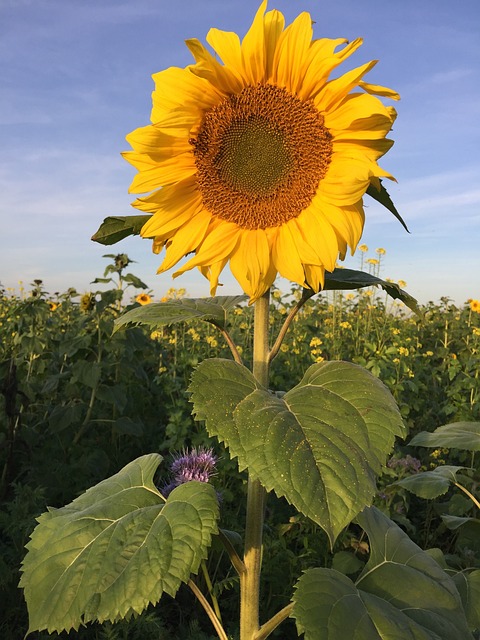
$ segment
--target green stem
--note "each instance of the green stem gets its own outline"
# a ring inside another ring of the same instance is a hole
[[[215,614],[215,613],[203,594],[193,580],[189,578],[188,585],[197,598],[209,617],[211,622],[215,629],[220,640],[228,640],[228,637],[220,622]]]
[[[240,640],[252,640],[259,629],[259,605],[264,509],[266,493],[260,482],[249,477],[247,495],[247,506],[245,536],[244,559],[245,570],[240,576]],[[255,303],[254,319],[253,373],[258,382],[268,389],[269,367],[269,304],[270,292],[268,291]]]
[[[216,597],[213,590],[213,586],[210,578],[206,564],[204,560],[202,560],[201,565],[202,571],[206,584],[212,603],[215,614],[221,624],[222,624],[222,620],[217,598]]]
[[[461,490],[473,501],[476,506],[480,509],[480,503],[472,493],[459,483],[454,481],[454,485],[458,487]]]
[[[254,640],[263,640],[269,636],[273,631],[284,620],[289,617],[293,609],[294,603],[291,602],[278,612],[260,628],[258,632],[254,636]]]
[[[287,332],[293,320],[299,311],[303,306],[309,298],[310,296],[302,295],[301,299],[297,301],[290,311],[281,328],[274,344],[269,355],[269,363],[276,357]]]

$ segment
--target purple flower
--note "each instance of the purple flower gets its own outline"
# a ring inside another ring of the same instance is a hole
[[[400,468],[405,470],[405,471],[409,470],[415,473],[419,473],[421,466],[421,461],[408,454],[403,458],[392,458],[388,461],[387,466],[392,469]]]
[[[182,454],[177,455],[174,459],[170,468],[173,475],[172,481],[163,488],[162,493],[166,498],[171,491],[179,485],[193,480],[201,482],[208,482],[210,478],[215,472],[215,467],[217,459],[212,450],[201,447],[197,449],[195,447],[188,451],[184,450]]]

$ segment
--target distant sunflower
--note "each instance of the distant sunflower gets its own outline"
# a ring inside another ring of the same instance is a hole
[[[141,293],[143,294],[138,294],[135,299],[137,303],[138,303],[143,306],[143,305],[147,305],[151,303],[153,301],[152,300],[151,296],[145,293]]]
[[[196,254],[174,273],[174,277],[196,266],[209,279],[212,296],[217,288],[219,275],[229,261],[232,273],[253,302],[273,284],[277,273],[289,280],[318,291],[324,284],[324,270],[333,271],[337,257],[344,258],[348,247],[354,252],[363,231],[364,215],[362,198],[371,183],[379,189],[379,177],[393,178],[376,163],[394,142],[385,139],[395,119],[395,109],[383,105],[375,95],[398,99],[395,91],[361,81],[377,61],[372,61],[329,81],[329,74],[362,44],[361,38],[349,43],[343,39],[312,39],[312,21],[309,13],[302,13],[285,29],[283,15],[275,10],[266,13],[267,1],[263,1],[242,43],[236,34],[211,28],[206,39],[223,64],[195,38],[186,42],[197,63],[184,69],[173,67],[154,75],[152,124],[134,131],[126,137],[134,150],[123,155],[138,171],[129,191],[145,195],[132,204],[140,210],[154,214],[141,230],[141,235],[152,239],[155,253],[167,248],[159,273],[171,268],[190,252]]]
[[[475,299],[471,299],[473,300],[470,300],[470,306],[471,310],[477,313],[480,313],[480,301]]]

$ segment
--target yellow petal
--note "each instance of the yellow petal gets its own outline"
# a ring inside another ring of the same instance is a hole
[[[271,263],[270,254],[270,249],[265,230],[259,229],[257,230],[244,230],[241,235],[239,243],[232,255],[230,262],[230,267],[233,274],[241,286],[244,292],[248,294],[252,299],[256,299],[262,295],[272,284],[276,275],[276,271]]]
[[[325,84],[331,72],[360,47],[363,41],[359,38],[348,44],[345,39],[323,39],[314,41],[309,50],[305,65],[304,76],[302,84],[298,92],[300,98],[306,100],[314,98]],[[345,47],[339,51],[335,52],[336,46],[347,43]]]
[[[215,296],[217,287],[222,284],[218,281],[220,275],[228,261],[228,258],[225,258],[209,266],[199,266],[201,273],[209,280],[210,284],[210,296]]]
[[[171,67],[152,76],[155,82],[155,89],[152,94],[153,106],[151,117],[153,123],[161,121],[165,114],[165,110],[169,110],[181,107],[194,107],[198,112],[210,108],[222,98],[221,93],[208,81],[195,75],[189,68],[183,69],[175,67]],[[157,107],[159,111],[157,116]]]
[[[265,80],[265,69],[266,71],[265,58],[264,23],[264,16],[267,5],[267,0],[263,0],[257,12],[250,28],[243,39],[241,47],[243,75],[246,83],[251,85],[255,85]]]
[[[138,154],[134,152],[125,152],[121,154],[127,161],[137,168],[139,172],[134,178],[130,187],[129,193],[146,193],[155,190],[162,186],[183,180],[196,173],[196,166],[195,166],[192,152],[181,154],[172,158],[158,161],[156,158],[145,154]]]
[[[378,85],[368,83],[361,81],[358,85],[368,93],[388,98],[395,100],[400,100],[400,95],[395,91],[389,88]]]
[[[324,267],[306,264],[304,266],[306,283],[313,291],[318,292],[323,288],[324,284],[325,275],[325,271]]]
[[[393,140],[384,138],[382,139],[369,140],[365,139],[357,140],[354,139],[336,140],[333,145],[333,152],[349,157],[359,157],[366,158],[370,161],[376,161],[390,149],[394,143]]]
[[[279,227],[273,247],[272,252],[272,256],[275,267],[282,276],[293,282],[295,282],[302,286],[305,284],[305,277],[302,263],[289,226],[284,225]]]
[[[216,52],[225,65],[235,72],[242,76],[242,58],[240,40],[237,34],[233,32],[226,32],[213,28],[208,31],[206,39],[208,43]]]
[[[338,254],[338,244],[335,232],[323,214],[319,205],[318,198],[315,198],[309,208],[303,211],[297,219],[297,223],[301,229],[304,237],[307,238],[310,244],[319,258],[320,262],[329,271],[333,270]]]
[[[196,250],[204,239],[211,219],[211,215],[203,210],[202,210],[187,223],[177,230],[173,238],[166,243],[166,252],[165,259],[156,273],[161,273],[169,269],[180,261],[186,255]]]
[[[305,12],[297,17],[292,24],[288,26],[279,38],[276,50],[273,67],[274,71],[273,76],[273,81],[280,86],[286,88],[292,93],[297,94],[302,83],[304,63],[306,58],[313,34],[312,27],[311,18],[309,14]]]
[[[229,257],[238,241],[239,236],[242,230],[236,224],[223,221],[212,221],[208,233],[205,237],[204,241],[196,247],[197,253],[184,265],[180,269],[176,271],[174,275],[178,275],[195,267],[202,266],[210,266],[218,261]]]
[[[191,68],[192,73],[207,80],[212,83],[221,90],[224,94],[232,94],[240,92],[243,87],[243,82],[238,74],[231,69],[220,64],[216,58],[205,48],[199,40],[195,39],[190,39],[185,42],[194,57],[197,64]]]
[[[377,116],[382,117],[386,124],[391,123],[388,111],[378,98],[365,94],[357,93],[346,96],[343,101],[339,103],[335,109],[331,109],[324,113],[325,125],[333,134],[346,130],[356,121],[362,120],[364,126],[364,120],[373,116]]]
[[[378,61],[374,60],[348,72],[336,79],[329,81],[321,90],[315,98],[314,102],[316,107],[321,113],[325,113],[332,109],[342,101],[345,97],[358,83],[364,75],[374,67]]]
[[[264,25],[265,51],[265,75],[266,81],[273,81],[272,76],[274,68],[274,60],[277,44],[284,27],[284,18],[283,14],[276,10],[265,13]]]
[[[159,157],[168,157],[191,151],[191,148],[186,137],[179,137],[166,134],[157,127],[153,125],[149,125],[144,127],[138,128],[126,136],[126,140],[137,153],[154,154]]]
[[[149,211],[156,210],[155,214],[145,223],[141,230],[142,237],[151,237],[160,236],[168,238],[170,234],[194,217],[203,208],[201,197],[196,187],[195,182],[187,182],[179,183],[164,188],[154,194],[155,201],[146,199],[145,205],[147,209],[140,207],[136,208]]]

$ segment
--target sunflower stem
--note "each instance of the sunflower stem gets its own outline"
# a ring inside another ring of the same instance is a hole
[[[240,575],[241,598],[240,605],[240,640],[253,640],[259,629],[259,606],[263,524],[266,493],[260,482],[249,477],[248,482],[244,558],[245,572]],[[269,308],[270,292],[268,291],[255,303],[254,316],[254,338],[253,373],[258,382],[268,389],[269,367]]]

